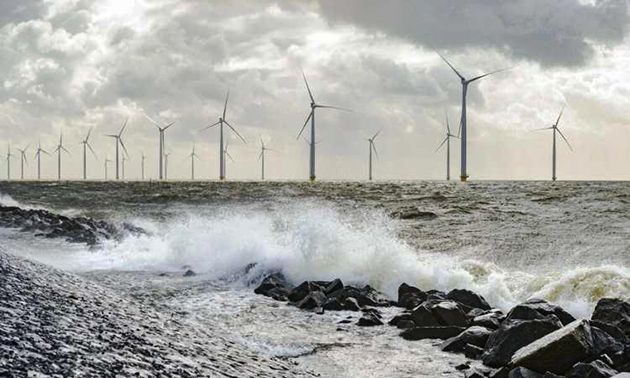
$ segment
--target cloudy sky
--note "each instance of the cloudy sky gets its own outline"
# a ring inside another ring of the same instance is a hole
[[[259,150],[261,137],[274,150],[267,157],[269,179],[304,179],[308,177],[308,145],[296,137],[309,112],[309,99],[300,72],[305,70],[317,102],[353,109],[352,113],[322,110],[317,113],[318,178],[326,179],[364,179],[367,175],[368,144],[365,139],[382,129],[376,143],[381,157],[375,164],[375,177],[381,179],[439,179],[445,176],[445,151],[434,152],[445,135],[445,111],[449,114],[452,127],[456,130],[460,113],[461,84],[433,50],[441,51],[461,73],[469,77],[497,69],[515,67],[472,84],[468,95],[469,173],[472,179],[548,179],[551,174],[551,133],[531,131],[552,124],[565,103],[567,108],[560,126],[575,150],[558,144],[558,174],[561,179],[630,179],[630,51],[627,0],[385,0],[232,0],[2,0],[0,10],[0,153],[6,154],[7,143],[18,149],[30,144],[26,177],[35,177],[34,148],[41,139],[42,147],[52,153],[62,131],[70,155],[64,157],[64,178],[80,178],[82,162],[81,141],[92,127],[92,143],[99,158],[88,157],[89,177],[102,179],[104,157],[114,158],[114,141],[102,135],[117,132],[128,116],[129,125],[123,136],[131,157],[126,169],[128,179],[140,176],[140,153],[145,152],[147,177],[157,177],[158,133],[142,114],[166,123],[177,122],[166,134],[170,178],[190,178],[190,160],[186,158],[195,142],[201,160],[196,165],[196,178],[218,177],[218,130],[198,131],[218,119],[227,90],[231,90],[227,118],[248,141],[247,145],[230,135],[229,149],[236,162],[228,162],[228,178],[255,179],[260,176]],[[56,177],[56,158],[43,157],[44,177]],[[455,142],[452,149],[452,176],[459,176],[459,146]],[[19,160],[12,161],[12,176],[19,174]],[[3,166],[0,177],[7,177]]]

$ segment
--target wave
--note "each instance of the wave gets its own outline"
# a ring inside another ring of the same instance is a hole
[[[341,279],[348,284],[370,284],[395,299],[398,286],[403,282],[425,289],[449,290],[455,288],[468,288],[483,295],[492,305],[505,309],[530,297],[541,297],[559,303],[576,316],[587,317],[598,299],[605,296],[630,298],[630,271],[624,268],[607,266],[577,268],[561,274],[556,272],[535,274],[503,269],[490,262],[462,259],[457,256],[417,250],[399,237],[400,223],[382,212],[341,209],[317,201],[302,201],[263,209],[250,207],[214,208],[192,212],[189,208],[183,214],[165,222],[137,219],[132,222],[150,232],[146,235],[129,236],[120,242],[106,240],[101,251],[84,251],[56,264],[65,269],[82,270],[108,269],[123,270],[174,271],[187,266],[211,279],[217,279],[242,272],[247,265],[257,263],[249,274],[249,279],[269,271],[282,271],[291,281]]]

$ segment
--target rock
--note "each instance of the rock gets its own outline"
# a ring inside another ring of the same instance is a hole
[[[377,291],[368,285],[360,289],[352,286],[347,286],[328,295],[329,298],[338,298],[342,299],[349,298],[355,298],[357,301],[360,307],[368,306],[377,307],[387,307],[392,305],[391,301],[387,299],[385,295]]]
[[[254,293],[270,297],[276,300],[285,301],[288,299],[287,297],[290,290],[290,286],[282,273],[276,272],[265,277],[259,285],[254,291]]]
[[[470,369],[470,365],[466,363],[462,364],[455,366],[455,370],[461,371]]]
[[[356,299],[352,298],[346,298],[341,300],[338,298],[328,298],[322,307],[326,310],[333,311],[359,311],[360,308]]]
[[[398,293],[398,300],[397,302],[398,306],[408,309],[413,309],[419,305],[427,299],[427,293],[415,287],[403,283],[399,286]]]
[[[601,323],[597,321],[592,321],[591,324],[593,345],[590,355],[595,359],[602,355],[610,356],[614,356],[621,352],[620,357],[624,357],[625,353],[624,352],[626,344],[630,345],[627,338],[617,327],[605,323]],[[604,330],[594,325],[594,323],[607,328],[607,331]],[[614,334],[620,339],[618,340],[610,334]]]
[[[198,275],[193,271],[194,270],[188,269],[184,274],[183,276],[186,277],[190,277]]]
[[[444,341],[439,347],[441,351],[453,353],[463,353],[466,345],[463,341],[456,336],[454,336]]]
[[[392,213],[392,216],[404,220],[413,220],[420,219],[431,220],[437,218],[437,216],[435,213],[426,211],[421,211],[416,208],[406,208]]]
[[[461,327],[445,326],[439,326],[437,327],[417,327],[406,330],[400,335],[406,340],[438,339],[446,340],[450,338],[456,336],[466,329]]]
[[[591,319],[611,324],[617,327],[624,332],[625,335],[630,336],[630,303],[619,299],[611,298],[601,298],[598,302],[592,315]]]
[[[509,374],[511,369],[509,367],[505,366],[491,373],[489,377],[492,378],[508,378]]]
[[[467,344],[473,345],[482,348],[484,347],[488,339],[492,332],[486,328],[478,326],[474,326],[469,328],[465,331],[460,334],[457,337]]]
[[[383,325],[382,321],[378,316],[373,313],[365,313],[359,320],[357,324],[359,326],[365,327],[378,326]]]
[[[485,310],[489,310],[492,308],[490,306],[483,297],[469,290],[463,289],[454,289],[447,294],[446,298],[460,303],[472,308],[475,308]]]
[[[344,288],[343,282],[339,279],[335,279],[328,284],[325,289],[324,292],[325,295],[328,295],[338,290],[340,290]]]
[[[618,374],[613,376],[612,378],[630,378],[630,373],[624,372]]]
[[[440,326],[439,322],[435,318],[432,311],[427,308],[423,305],[416,307],[411,313],[410,318],[418,327],[436,326]]]
[[[320,291],[313,291],[295,305],[301,309],[306,309],[310,310],[322,307],[326,300],[326,296]]]
[[[505,318],[502,312],[498,311],[494,311],[481,315],[477,316],[472,319],[472,326],[481,326],[486,328],[495,330],[498,329],[501,323]]]
[[[461,307],[458,303],[451,301],[445,301],[432,306],[430,309],[435,318],[441,325],[446,326],[466,327],[469,325],[469,321],[466,315]]]
[[[464,354],[467,358],[474,359],[479,359],[482,355],[484,351],[483,348],[468,344],[467,343],[464,349]]]
[[[506,321],[502,323],[498,330],[491,334],[484,348],[483,363],[491,367],[500,367],[505,365],[509,362],[516,351],[536,340],[561,328],[563,324],[554,316],[550,316],[544,319],[513,321]]]
[[[617,371],[613,369],[602,361],[597,360],[589,363],[585,363],[581,362],[576,364],[568,371],[564,374],[568,378],[608,378],[617,375]]]
[[[507,315],[506,320],[528,320],[541,319],[549,315],[554,315],[561,321],[562,325],[568,325],[576,319],[560,307],[541,299],[531,299],[514,307]]]
[[[566,378],[563,376],[554,374],[554,373],[549,372],[545,372],[542,377],[545,378]]]
[[[311,281],[304,281],[299,285],[291,290],[287,297],[289,301],[294,302],[299,302],[308,296],[312,292],[318,291],[323,293],[325,290],[327,285],[321,285],[315,282]]]
[[[560,329],[550,333],[515,352],[511,360],[512,366],[518,366],[525,367],[538,372],[545,372],[547,371],[558,374],[562,374],[568,370],[575,364],[587,358],[591,352],[593,347],[593,338],[590,325],[587,320],[578,320]]]
[[[516,367],[509,372],[508,377],[509,378],[540,378],[543,376],[542,375],[526,368],[520,367]]]
[[[416,327],[416,325],[413,321],[407,320],[402,320],[397,324],[397,328],[402,329],[408,329]]]
[[[392,326],[397,326],[397,324],[401,321],[411,321],[412,319],[410,314],[406,313],[404,313],[395,316],[387,323]]]

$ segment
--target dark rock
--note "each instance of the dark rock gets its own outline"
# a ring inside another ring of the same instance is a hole
[[[326,300],[326,296],[320,291],[313,291],[295,305],[301,309],[306,309],[310,310],[322,307]]]
[[[505,366],[495,370],[495,371],[490,374],[489,378],[508,378],[509,374],[511,369],[509,367]]]
[[[506,365],[510,360],[515,352],[521,348],[540,338],[561,328],[563,324],[554,316],[550,316],[544,319],[517,321],[506,321],[502,323],[498,330],[492,333],[489,338],[484,349],[483,359],[483,363],[491,367],[500,367]]]
[[[472,308],[466,313],[467,317],[471,318],[471,319],[476,317],[479,316],[485,315],[487,312],[488,311],[477,308]]]
[[[490,329],[494,329],[494,330],[498,329],[501,323],[505,318],[502,312],[498,311],[494,311],[481,315],[477,316],[472,319],[472,326],[481,326]]]
[[[461,327],[445,326],[440,326],[438,327],[416,327],[405,331],[400,335],[406,340],[438,339],[446,340],[450,338],[456,336],[465,330],[465,329]]]
[[[464,349],[464,354],[467,358],[474,359],[480,359],[484,351],[483,348],[468,344],[467,343]]]
[[[445,351],[443,352],[458,353],[463,353],[465,349],[466,345],[466,343],[464,342],[456,336],[454,336],[444,341],[440,346],[440,350]]]
[[[477,368],[473,369],[466,374],[466,378],[485,378],[486,376],[486,374],[482,371]]]
[[[338,298],[328,298],[322,307],[326,310],[333,311],[359,311],[360,308],[356,299],[352,298],[346,298],[341,300]]]
[[[462,364],[455,366],[455,370],[461,371],[470,369],[471,368],[469,364],[465,363],[463,364]]]
[[[326,285],[321,285],[315,282],[311,281],[305,281],[290,291],[287,297],[289,301],[294,302],[299,302],[305,298],[311,293],[316,291],[324,293]]]
[[[437,216],[435,213],[426,211],[421,211],[416,208],[406,208],[392,213],[393,217],[405,220],[413,220],[420,219],[429,220],[437,218]]]
[[[588,357],[592,350],[593,346],[593,340],[591,328],[587,320],[583,320],[573,322],[569,325],[550,333],[515,352],[511,361],[511,365],[525,367],[535,371],[561,374],[569,370],[572,366]]]
[[[541,319],[549,315],[555,315],[560,320],[563,325],[567,325],[576,320],[575,318],[559,306],[551,304],[545,300],[539,299],[531,299],[514,307],[507,315],[506,320],[528,320]]]
[[[436,326],[440,325],[434,316],[432,311],[427,308],[422,304],[412,311],[410,315],[411,320],[419,327]]]
[[[554,374],[554,373],[549,372],[545,372],[542,377],[545,378],[566,378],[563,376]]]
[[[288,299],[287,297],[290,290],[290,286],[282,273],[276,272],[265,277],[260,284],[254,291],[254,293],[270,297],[276,300],[286,301]]]
[[[396,315],[387,323],[392,326],[397,326],[397,324],[401,321],[405,320],[406,321],[410,321],[412,320],[411,315],[407,313],[402,313],[404,314]]]
[[[412,309],[416,307],[427,299],[427,293],[415,287],[403,283],[399,286],[398,293],[398,300],[397,302],[398,306],[409,309]]]
[[[377,307],[388,307],[392,305],[392,301],[388,300],[386,296],[368,285],[361,289],[351,286],[347,286],[328,295],[329,298],[340,298],[338,299],[352,298],[356,299],[360,307],[368,306]]]
[[[344,285],[340,279],[335,279],[328,284],[325,289],[324,292],[325,295],[328,295],[338,290],[339,290],[343,289]]]
[[[492,332],[486,328],[478,326],[474,326],[469,328],[463,332],[459,335],[457,337],[467,344],[473,345],[482,348],[485,346],[488,339]]]
[[[627,343],[627,338],[617,327],[600,323],[600,324],[598,325],[608,328],[609,332],[605,331],[602,329],[593,325],[593,323],[598,323],[600,322],[595,321],[591,322],[593,346],[592,344],[591,356],[595,359],[602,355],[614,356],[618,353],[624,353],[625,347]],[[619,341],[609,333],[621,336]]]
[[[608,378],[613,376],[617,374],[617,371],[613,369],[605,363],[601,361],[598,360],[588,363],[581,362],[576,364],[568,371],[564,374],[568,378]]]
[[[378,316],[373,313],[365,313],[359,320],[357,324],[358,326],[367,327],[375,326],[379,326],[383,325],[383,323],[379,316]]]
[[[408,329],[416,327],[416,325],[413,321],[407,320],[402,320],[397,324],[397,328],[402,329]]]
[[[485,299],[481,296],[469,290],[463,289],[454,289],[447,294],[446,298],[460,303],[465,305],[469,307],[476,308],[484,310],[490,310],[491,308]]]
[[[187,270],[184,274],[184,277],[190,277],[198,275],[192,270],[191,269]]]
[[[526,368],[520,367],[516,367],[509,372],[508,377],[509,378],[540,378],[543,376],[542,375]]]
[[[610,298],[601,298],[598,302],[592,315],[591,319],[611,324],[617,327],[623,331],[625,335],[630,336],[630,303],[627,302],[620,299]]]
[[[447,302],[442,302],[435,305],[431,306],[431,311],[435,318],[441,325],[446,326],[466,327],[469,325],[469,321],[465,313],[459,304],[455,302],[451,301],[445,301]]]

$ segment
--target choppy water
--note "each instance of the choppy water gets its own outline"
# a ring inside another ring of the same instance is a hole
[[[466,184],[438,182],[386,182],[372,183],[330,182],[314,184],[283,182],[259,183],[91,183],[0,183],[0,203],[46,208],[66,214],[81,214],[114,221],[127,220],[150,231],[149,235],[129,237],[120,242],[108,242],[96,251],[58,241],[34,239],[31,235],[4,231],[0,236],[3,249],[81,274],[127,294],[179,311],[191,322],[219,324],[235,340],[261,353],[289,357],[327,376],[371,376],[394,377],[444,374],[458,376],[451,367],[462,358],[437,352],[430,342],[406,342],[396,336],[396,330],[385,326],[375,330],[344,326],[337,330],[336,320],[357,314],[343,313],[317,316],[253,295],[248,282],[264,270],[280,269],[293,280],[341,278],[346,283],[367,283],[393,296],[402,281],[428,289],[470,288],[483,294],[492,305],[506,309],[524,299],[537,295],[558,303],[577,316],[588,316],[598,298],[606,295],[630,299],[630,183],[578,182],[478,182]],[[410,206],[438,215],[433,219],[399,220],[390,215]],[[201,275],[190,279],[180,278],[182,266],[189,266]],[[251,262],[259,265],[245,277],[242,270]],[[157,276],[162,272],[172,272],[170,277]]]

